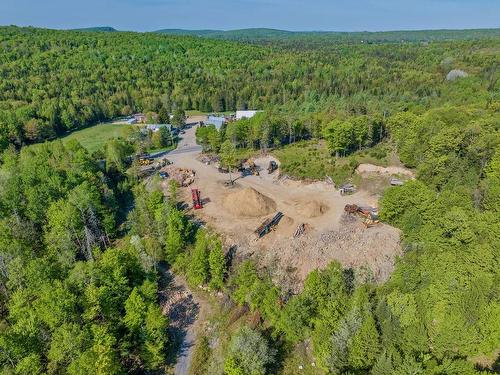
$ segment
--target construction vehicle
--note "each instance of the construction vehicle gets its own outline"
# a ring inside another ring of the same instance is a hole
[[[368,207],[360,207],[354,204],[349,204],[345,206],[344,211],[349,214],[358,216],[363,219],[363,224],[368,228],[378,224],[379,222],[378,210],[376,208]]]
[[[258,176],[260,175],[259,170],[259,169],[256,164],[252,161],[248,161],[246,162],[241,164],[240,168],[239,169],[240,172],[243,177],[251,175]]]
[[[191,192],[192,194],[193,208],[196,210],[204,208],[200,197],[201,192],[197,189],[192,189]]]
[[[252,162],[250,166],[250,170],[251,174],[255,176],[259,176],[260,174],[258,167]]]
[[[284,216],[282,212],[278,212],[272,219],[268,218],[255,230],[255,234],[257,234],[259,238],[263,237],[275,228],[283,217]]]
[[[401,180],[396,178],[391,178],[390,182],[391,186],[402,186],[404,185],[404,181]]]
[[[272,174],[274,171],[278,169],[278,165],[277,165],[276,161],[272,160],[271,162],[270,160],[267,170],[268,170],[268,174]]]
[[[139,158],[139,164],[142,166],[148,166],[152,164],[153,162],[153,160],[149,158]]]
[[[152,164],[154,160],[154,158],[149,155],[150,154],[144,153],[142,154],[136,155],[136,158],[141,166],[147,166]]]
[[[346,183],[348,184],[341,185],[339,189],[340,194],[343,195],[349,195],[353,194],[357,191],[356,187],[352,184],[350,183]]]

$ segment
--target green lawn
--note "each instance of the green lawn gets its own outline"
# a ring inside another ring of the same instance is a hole
[[[103,124],[99,124],[80,130],[71,133],[63,138],[63,142],[66,142],[70,140],[75,139],[91,153],[102,148],[109,139],[122,137],[125,138],[133,131],[135,125],[117,124],[112,124],[107,123]]]
[[[161,152],[165,152],[175,150],[177,147],[177,143],[172,145],[171,146],[159,148],[154,148],[147,150],[148,153],[153,154]]]

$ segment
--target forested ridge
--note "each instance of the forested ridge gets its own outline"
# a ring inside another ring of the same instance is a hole
[[[263,28],[249,28],[251,29],[229,30],[225,31],[219,30],[198,30],[166,29],[155,31],[159,33],[173,35],[187,35],[196,36],[214,39],[233,40],[255,43],[282,42],[307,42],[310,44],[324,44],[329,42],[368,43],[398,43],[402,41],[407,42],[421,42],[455,40],[479,39],[493,37],[498,37],[500,34],[500,29],[478,29],[456,30],[410,30],[406,31],[352,32],[316,31],[291,31]]]
[[[276,46],[271,48],[195,38],[131,33],[101,33],[45,30],[29,28],[3,27],[0,31],[1,52],[0,75],[0,148],[12,143],[18,146],[52,138],[70,130],[137,111],[159,111],[163,105],[170,113],[175,106],[209,112],[294,104],[303,106],[334,97],[350,106],[350,111],[365,112],[378,104],[380,109],[403,108],[414,103],[432,107],[447,96],[446,75],[451,68],[471,68],[475,82],[468,82],[469,91],[486,86],[497,57],[498,39],[436,43],[425,47],[417,44],[377,45],[370,46],[322,43],[320,48],[308,48],[307,43],[289,48]],[[471,92],[458,91],[456,101],[469,101]]]
[[[224,315],[216,320],[214,336],[199,338],[192,374],[260,375],[265,374],[485,374],[498,372],[500,343],[500,126],[499,39],[413,44],[344,45],[319,42],[261,46],[205,39],[116,32],[100,33],[5,27],[0,30],[0,286],[0,366],[4,374],[87,374],[162,373],[170,362],[174,341],[167,335],[168,319],[162,314],[158,293],[164,265],[184,276],[193,288],[203,285],[209,295],[222,291]],[[365,154],[380,162],[391,152],[417,173],[417,180],[387,190],[380,201],[382,220],[401,229],[403,253],[390,280],[379,286],[369,277],[334,262],[327,269],[310,273],[300,294],[293,294],[250,260],[232,265],[218,235],[193,223],[178,202],[176,184],[170,184],[168,198],[159,190],[146,190],[127,157],[143,147],[136,139],[112,139],[93,156],[76,142],[46,141],[95,122],[136,111],[169,113],[190,109],[217,111],[247,107],[266,110],[252,118],[230,123],[219,132],[213,127],[198,128],[197,139],[206,151],[218,153],[227,164],[236,163],[238,152],[271,151],[283,156],[282,169],[298,177],[323,179],[328,173],[338,182],[346,181]],[[454,69],[467,73],[449,76]]]

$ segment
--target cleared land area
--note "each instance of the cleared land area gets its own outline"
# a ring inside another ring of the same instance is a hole
[[[233,187],[228,185],[228,174],[219,173],[215,165],[206,165],[198,159],[202,148],[195,144],[195,127],[187,130],[179,144],[178,149],[167,156],[177,168],[183,168],[195,171],[195,181],[190,187],[181,189],[181,194],[187,203],[191,205],[191,188],[199,188],[205,208],[193,212],[198,218],[223,236],[227,247],[233,249],[236,259],[252,258],[272,273],[274,280],[284,287],[294,291],[299,290],[308,273],[317,268],[324,268],[333,260],[338,260],[346,267],[353,267],[376,281],[385,281],[393,270],[395,257],[401,254],[399,230],[383,223],[367,229],[357,218],[348,216],[344,213],[344,205],[349,204],[377,207],[378,196],[362,189],[353,195],[342,196],[332,185],[325,182],[306,183],[279,177],[279,170],[269,175],[266,169],[270,160],[280,161],[268,156],[256,159],[255,163],[261,171],[260,176],[238,177]],[[254,231],[265,219],[272,218],[278,210],[284,215],[276,230],[258,240]],[[304,223],[304,235],[294,238],[295,230]],[[163,185],[166,193],[168,182],[164,180]]]
[[[80,130],[71,133],[62,139],[64,143],[73,139],[76,140],[91,153],[103,147],[109,139],[116,138],[126,138],[133,130],[135,126],[121,123],[102,123],[104,124],[99,124]]]

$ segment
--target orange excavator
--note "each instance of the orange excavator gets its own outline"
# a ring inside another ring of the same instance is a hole
[[[380,223],[378,215],[378,211],[376,208],[368,207],[360,207],[354,204],[349,204],[345,206],[344,211],[349,214],[358,216],[362,218],[364,225],[368,228],[376,225]]]

